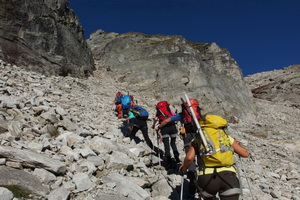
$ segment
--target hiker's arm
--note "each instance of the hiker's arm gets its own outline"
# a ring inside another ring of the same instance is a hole
[[[123,118],[120,120],[125,121],[130,120],[130,118],[128,116],[127,118]]]
[[[246,157],[245,158],[249,157],[249,153],[247,149],[240,145],[239,141],[235,140],[234,141],[232,145],[233,148],[235,153],[236,153],[242,157]]]
[[[170,118],[168,118],[163,121],[161,123],[156,129],[157,131],[163,127],[168,123],[173,120]]]
[[[186,173],[188,168],[189,168],[189,167],[193,162],[195,158],[195,148],[191,145],[189,149],[189,150],[186,155],[182,166],[180,166],[179,171],[183,173]]]
[[[136,117],[134,115],[132,112],[129,112],[129,117],[121,119],[122,121],[126,121]]]

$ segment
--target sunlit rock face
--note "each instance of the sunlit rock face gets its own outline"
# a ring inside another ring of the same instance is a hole
[[[100,68],[104,68],[114,73],[117,80],[129,89],[135,91],[143,91],[150,95],[154,96],[159,100],[167,100],[176,106],[181,103],[180,98],[183,94],[183,92],[187,92],[191,98],[196,98],[205,112],[216,112],[222,115],[228,115],[246,119],[253,119],[254,108],[251,91],[245,83],[240,69],[237,64],[226,49],[220,48],[216,43],[192,43],[179,36],[157,35],[147,35],[139,33],[127,33],[123,34],[113,33],[106,33],[99,30],[92,34],[88,42],[94,56],[95,62],[99,63]]]

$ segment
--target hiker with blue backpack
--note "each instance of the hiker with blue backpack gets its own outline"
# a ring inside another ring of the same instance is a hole
[[[134,100],[133,96],[128,94],[126,95],[124,95],[120,92],[118,92],[115,99],[116,109],[118,113],[118,118],[127,118],[129,115],[129,109],[134,106],[135,106]],[[121,128],[122,130],[123,135],[126,137],[129,135],[130,130],[128,130],[129,126],[129,122],[125,120],[124,122],[123,120],[123,127]]]
[[[136,135],[136,134],[140,129],[142,133],[145,140],[145,141],[150,148],[153,149],[153,144],[149,137],[148,133],[148,129],[147,120],[149,116],[148,112],[142,107],[137,105],[135,105],[129,108],[128,117],[122,119],[122,121],[129,122],[129,127],[130,132],[129,132],[128,136],[137,143],[141,142],[140,141],[140,140]]]

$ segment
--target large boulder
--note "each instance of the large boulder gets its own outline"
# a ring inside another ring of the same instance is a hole
[[[10,63],[25,67],[29,69],[41,72],[48,75],[52,74],[82,76],[88,76],[94,69],[94,62],[90,51],[83,37],[83,29],[73,11],[68,8],[68,0],[48,0],[44,1],[36,0],[0,0],[0,59]]]

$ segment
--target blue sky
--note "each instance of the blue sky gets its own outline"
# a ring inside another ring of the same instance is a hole
[[[85,31],[85,38],[89,38],[90,34],[99,29],[109,32],[125,33],[128,32],[138,32],[149,34],[182,35],[185,39],[194,42],[215,42],[222,48],[228,49],[232,56],[237,62],[242,71],[244,76],[260,72],[283,68],[295,64],[300,64],[300,0],[69,0],[69,7],[74,10],[80,21]]]

